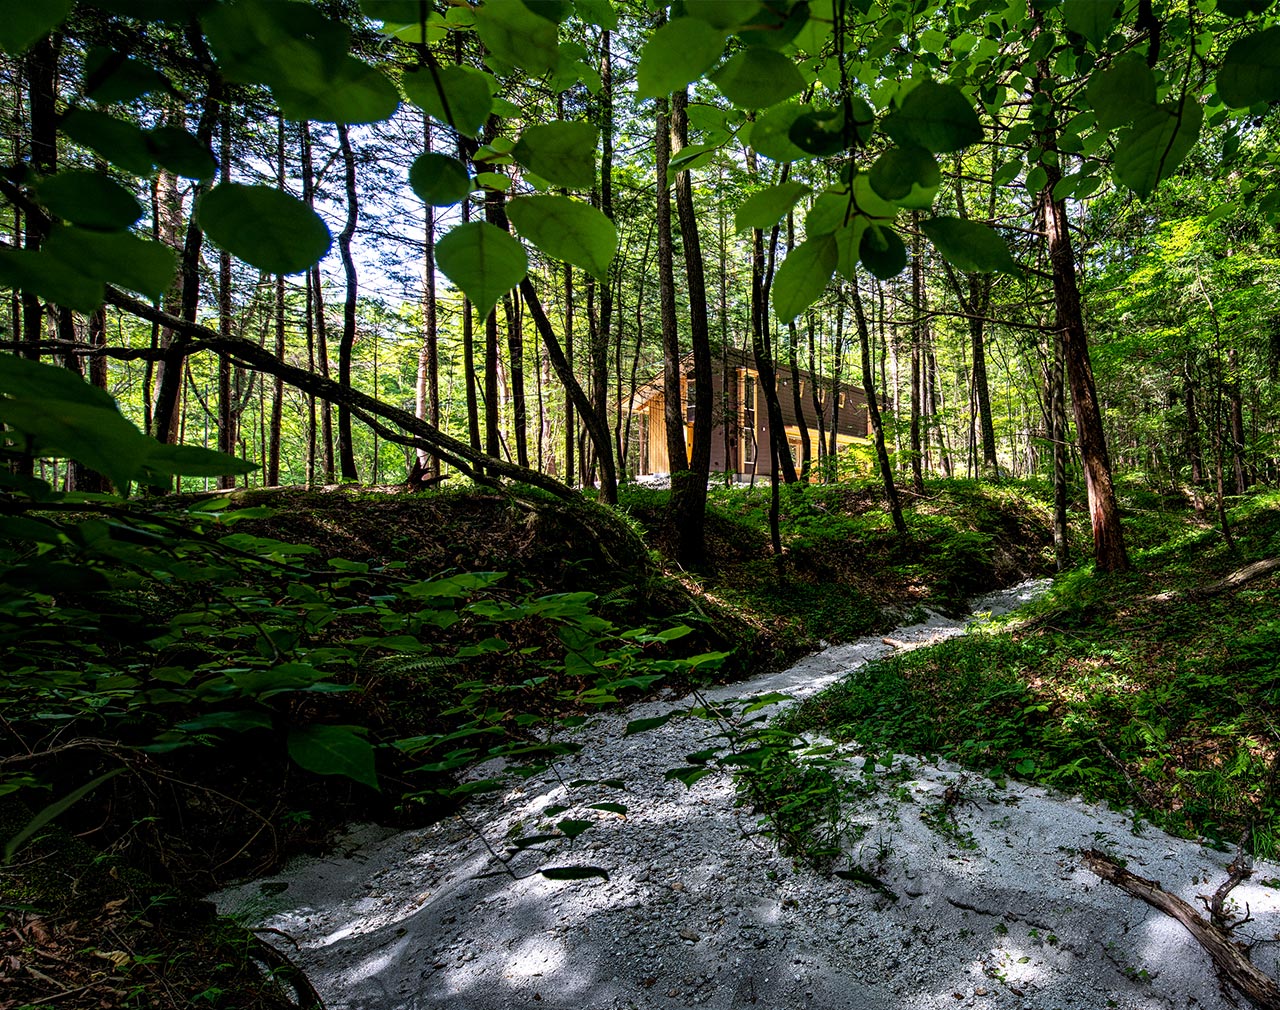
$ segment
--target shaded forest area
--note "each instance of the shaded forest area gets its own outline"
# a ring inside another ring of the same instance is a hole
[[[882,674],[878,696],[824,701],[829,727],[1134,804],[1166,828],[1225,837],[1248,827],[1260,855],[1273,851],[1276,749],[1272,652],[1280,323],[1275,172],[1280,36],[1273,0],[972,0],[486,0],[52,0],[0,5],[0,289],[7,293],[0,359],[0,640],[4,646],[0,813],[9,971],[36,1005],[307,1005],[307,983],[272,989],[253,965],[289,966],[264,940],[191,911],[196,890],[260,870],[354,816],[410,823],[466,802],[453,773],[486,755],[545,765],[564,753],[548,726],[570,725],[596,707],[780,664],[819,643],[883,630],[916,605],[957,609],[968,594],[1039,572],[1065,573],[1034,629],[1003,644],[963,643]],[[1175,599],[1212,600],[1223,635],[1143,637],[1148,617],[1185,630],[1199,619]],[[934,679],[1005,699],[979,717],[924,698]],[[753,450],[742,480],[712,470],[712,434]],[[866,397],[866,438],[836,441],[846,386]],[[655,438],[671,473],[636,482]],[[634,412],[640,388],[661,389],[661,415]]]

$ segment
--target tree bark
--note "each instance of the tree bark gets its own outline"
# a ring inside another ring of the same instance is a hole
[[[233,389],[232,364],[228,358],[220,358],[218,362],[217,383],[217,430],[219,451],[229,454],[236,453],[238,435],[237,398]],[[218,256],[218,309],[219,333],[228,338],[232,332],[232,268],[231,253],[221,249]],[[220,185],[231,181],[231,107],[225,104],[220,111]],[[236,475],[220,475],[217,479],[218,489],[230,489],[235,487]]]
[[[851,287],[853,304],[860,345],[862,377],[875,448],[887,502],[895,529],[902,536],[908,533],[901,507],[884,436],[883,425],[874,388],[874,377],[870,349],[870,335],[860,291],[855,277]]]
[[[345,387],[351,387],[354,345],[356,338],[358,283],[357,270],[351,248],[359,214],[355,157],[350,141],[348,129],[345,124],[338,124],[337,129],[343,160],[347,211],[344,226],[337,239],[345,277],[345,293],[342,334],[339,347],[338,382]],[[358,474],[355,459],[350,410],[340,402],[338,412],[338,454],[342,481],[358,481]]]
[[[435,268],[435,220],[434,207],[426,202],[424,220],[423,290],[422,305],[424,332],[423,343],[419,352],[418,367],[415,389],[415,415],[438,427],[440,422],[438,330],[438,307]],[[424,451],[418,451],[416,467],[424,480],[435,481],[440,477],[440,460]],[[433,149],[430,116],[423,112],[423,149],[427,154]]]
[[[314,347],[320,375],[327,379],[330,375],[327,335],[322,280],[318,262],[308,272],[314,312]],[[333,483],[335,478],[335,459],[331,403],[322,399],[319,403],[320,427],[320,455],[323,480],[325,484]],[[315,193],[312,140],[309,121],[302,123],[303,200],[309,208],[314,209]]]
[[[674,258],[668,173],[671,154],[669,103],[665,97],[657,100],[655,131],[656,216],[660,316],[663,352],[663,382],[664,426],[669,470],[674,488],[676,474],[686,472],[689,466],[685,433],[685,412],[682,393],[682,363],[675,301]]]

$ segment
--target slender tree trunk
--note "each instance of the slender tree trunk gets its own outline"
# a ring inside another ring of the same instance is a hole
[[[906,535],[907,531],[886,446],[882,421],[874,389],[874,377],[870,348],[870,333],[858,283],[856,277],[851,285],[852,298],[859,338],[863,386],[867,400],[868,415],[887,502],[895,529],[901,535]]]
[[[28,89],[30,144],[30,166],[39,175],[52,175],[57,169],[57,145],[56,76],[59,45],[53,37],[45,37],[34,45],[25,58],[25,75]],[[43,327],[43,312],[38,296],[24,290],[21,297],[23,354],[30,359],[38,359]],[[36,251],[43,244],[47,230],[43,217],[32,214],[25,218],[24,248]],[[32,472],[28,463],[23,468],[28,475]]]
[[[909,435],[913,489],[917,495],[924,495],[922,463],[923,453],[921,434],[923,375],[922,362],[923,324],[923,262],[922,245],[918,211],[912,211],[912,224],[914,235],[912,245],[912,313],[910,371],[911,399]]]
[[[565,262],[562,275],[564,306],[564,352],[567,365],[572,373],[574,363],[574,346],[576,311],[576,304],[574,294],[574,276],[572,266]],[[566,390],[564,405],[564,480],[571,488],[576,482],[577,455],[576,451],[577,425],[573,399]]]
[[[836,474],[838,450],[838,434],[843,374],[845,325],[844,303],[837,304],[835,340],[832,359],[831,416],[829,434],[828,455],[831,459],[832,474]]]
[[[680,347],[675,298],[674,257],[671,218],[670,188],[667,180],[671,153],[671,137],[668,99],[657,99],[657,113],[655,127],[655,169],[657,202],[656,217],[660,314],[664,362],[663,375],[664,407],[664,423],[669,469],[674,490],[677,474],[686,472],[689,466],[685,432],[685,410],[682,393],[683,362]]]
[[[499,436],[500,420],[498,334],[497,305],[490,311],[485,320],[485,342],[484,347],[485,361],[484,384],[485,414],[485,450],[487,454],[496,458],[501,455],[501,441]]]
[[[1203,507],[1199,492],[1204,480],[1200,425],[1193,362],[1193,356],[1189,353],[1184,357],[1183,370],[1184,392],[1186,415],[1186,437],[1185,452],[1190,464],[1190,477],[1194,502],[1198,511]]]
[[[820,376],[815,362],[816,344],[815,319],[813,312],[808,312],[807,317],[807,331],[808,369],[810,377],[810,391],[815,414],[815,421],[817,429],[817,438],[816,442],[819,470],[824,481],[834,480],[834,472],[828,474],[822,463],[827,459],[825,409],[822,400]]]
[[[314,346],[319,374],[327,380],[330,376],[330,372],[322,279],[318,262],[309,270],[314,314]],[[319,403],[320,425],[320,454],[323,480],[325,484],[333,484],[335,477],[335,454],[331,403],[322,399]],[[303,198],[308,207],[314,209],[315,193],[312,140],[309,121],[302,124]]]
[[[435,221],[434,206],[425,203],[422,311],[424,324],[424,341],[419,353],[417,380],[415,390],[415,415],[438,427],[440,422],[439,362],[438,345],[438,310],[435,268]],[[425,450],[419,449],[417,453],[418,470],[426,480],[438,479],[440,475],[440,460]],[[433,147],[430,117],[423,113],[423,150],[429,153]]]
[[[1067,512],[1067,436],[1064,379],[1065,362],[1064,351],[1059,328],[1052,336],[1053,353],[1050,374],[1050,434],[1052,442],[1054,509],[1053,531],[1056,567],[1059,572],[1069,568],[1070,558]]]
[[[354,346],[356,338],[358,283],[357,270],[351,248],[359,214],[355,156],[346,124],[338,124],[337,128],[344,169],[347,212],[344,226],[337,239],[344,270],[346,288],[343,315],[343,327],[339,350],[339,383],[345,387],[351,387]],[[338,448],[341,477],[344,481],[358,481],[358,474],[355,459],[350,410],[345,404],[338,404]]]
[[[507,294],[502,301],[507,322],[507,336],[510,361],[510,379],[512,395],[512,425],[518,464],[527,467],[529,463],[527,432],[527,412],[524,382],[524,349],[523,316],[520,310],[520,302]]]
[[[232,362],[224,357],[218,360],[217,388],[218,392],[217,413],[218,450],[228,454],[235,454],[238,441],[238,406],[233,385]],[[231,254],[223,249],[218,255],[218,304],[219,332],[224,338],[232,335],[232,269]],[[223,105],[220,119],[220,184],[228,184],[231,179],[232,122],[230,105]],[[217,479],[218,489],[230,489],[235,487],[235,475],[220,475]]]
[[[713,425],[713,373],[704,267],[690,171],[678,171],[675,178],[676,204],[683,245],[689,300],[690,339],[693,361],[693,446],[687,476],[673,480],[672,511],[679,537],[679,558],[685,564],[700,564],[705,556],[704,528]],[[688,142],[687,92],[681,88],[672,98],[674,152],[678,153]]]
[[[273,385],[265,483],[269,486],[280,485],[281,451],[284,394],[284,385],[282,377],[276,376]],[[275,349],[277,359],[284,362],[286,351],[285,281],[283,275],[277,275],[274,283]],[[280,117],[277,124],[277,184],[282,191],[285,187],[286,173],[284,120]]]
[[[1092,525],[1095,563],[1100,572],[1125,572],[1129,567],[1103,426],[1089,354],[1076,276],[1076,266],[1066,214],[1065,200],[1054,200],[1053,191],[1062,177],[1057,161],[1049,158],[1044,165],[1048,178],[1041,197],[1044,208],[1046,234],[1067,377],[1070,387]],[[1051,124],[1040,134],[1045,152],[1056,152],[1056,132]],[[1041,80],[1037,82],[1037,90],[1048,77],[1048,62],[1043,60],[1038,70]]]
[[[809,476],[812,447],[808,426],[805,417],[803,407],[800,370],[798,358],[799,335],[793,319],[788,325],[788,344],[793,406],[801,439],[800,480],[807,480]],[[794,243],[794,216],[790,212],[787,216],[787,251],[789,256]]]
[[[1245,441],[1241,387],[1238,353],[1235,348],[1227,348],[1228,381],[1226,387],[1229,403],[1232,465],[1234,489],[1234,494],[1241,495],[1245,493],[1248,487],[1248,478],[1244,455]]]
[[[611,33],[606,30],[601,32],[600,49],[600,73],[602,84],[600,95],[600,124],[602,140],[599,197],[599,209],[611,221],[614,216],[613,197],[614,123]],[[599,318],[593,334],[591,357],[593,406],[602,419],[608,417],[608,353],[613,340],[614,318],[614,291],[611,277],[606,277],[599,287]],[[618,466],[625,470],[625,456],[619,454]],[[621,396],[620,382],[617,395]]]

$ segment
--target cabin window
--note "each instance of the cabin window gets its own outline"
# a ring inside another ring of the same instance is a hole
[[[755,427],[755,377],[747,374],[744,378],[743,413],[743,427],[753,432]]]
[[[696,398],[696,383],[693,375],[686,376],[686,421],[690,423],[694,422]]]

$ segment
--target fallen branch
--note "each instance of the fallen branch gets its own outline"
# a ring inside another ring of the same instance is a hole
[[[1262,1010],[1280,1010],[1280,985],[1249,961],[1244,945],[1231,939],[1229,930],[1208,921],[1186,902],[1162,889],[1159,883],[1136,875],[1124,869],[1095,849],[1082,852],[1082,861],[1096,875],[1173,918],[1184,926],[1209,955],[1221,979],[1239,990],[1252,1005]]]

